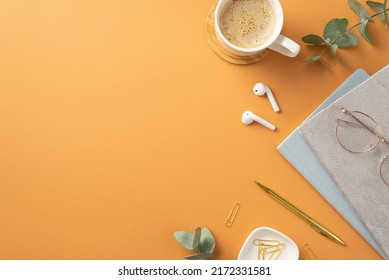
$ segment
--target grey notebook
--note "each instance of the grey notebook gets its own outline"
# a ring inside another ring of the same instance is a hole
[[[372,117],[380,126],[384,134],[389,138],[389,65],[353,89],[299,127],[299,131],[318,159],[330,175],[351,206],[384,252],[389,257],[389,188],[383,181],[380,175],[380,163],[385,155],[389,154],[389,146],[382,143],[369,152],[358,154],[352,153],[346,150],[340,145],[336,135],[337,120],[345,118],[341,110],[342,106],[351,111],[360,111]],[[359,135],[353,134],[346,134],[351,143],[358,143]]]
[[[373,237],[362,222],[329,175],[318,160],[310,148],[296,128],[277,148],[278,150],[293,167],[322,195],[350,224],[354,229],[358,231],[375,250],[383,257],[386,256]],[[344,95],[352,89],[363,82],[371,76],[361,68],[352,73],[306,120],[307,121],[328,106]]]

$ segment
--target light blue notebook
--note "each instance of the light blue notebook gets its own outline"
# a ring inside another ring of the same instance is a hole
[[[339,190],[337,186],[316,158],[314,153],[304,139],[296,129],[276,148],[321,195],[348,221],[382,257],[386,258],[384,253],[347,201]],[[307,120],[325,108],[370,77],[364,70],[358,69],[325,100],[306,120]]]

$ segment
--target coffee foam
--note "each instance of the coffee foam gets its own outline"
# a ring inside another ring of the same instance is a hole
[[[226,39],[236,46],[244,48],[252,48],[257,47],[264,43],[271,35],[274,29],[275,21],[274,13],[271,6],[267,0],[231,0],[224,7],[220,17],[220,23],[222,32]]]

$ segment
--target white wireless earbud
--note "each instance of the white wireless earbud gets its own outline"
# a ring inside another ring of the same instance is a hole
[[[242,123],[246,124],[246,125],[250,124],[254,121],[255,121],[266,127],[271,130],[275,130],[276,126],[272,124],[258,116],[254,114],[250,111],[245,111],[242,116]]]
[[[280,110],[278,105],[276,101],[272,92],[269,87],[264,84],[260,83],[258,83],[254,86],[253,90],[254,94],[260,96],[262,96],[266,93],[270,102],[272,106],[274,111],[277,112]]]

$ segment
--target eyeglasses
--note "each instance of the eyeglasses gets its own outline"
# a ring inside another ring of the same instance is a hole
[[[377,122],[365,113],[358,111],[349,111],[342,107],[341,110],[344,115],[342,119],[337,119],[336,136],[339,143],[344,149],[352,153],[360,154],[368,152],[375,148],[381,142],[389,146],[389,140],[384,137],[381,127],[377,123]],[[389,161],[388,159],[389,155],[385,155],[381,161],[380,166],[380,175],[384,183],[389,186]]]

